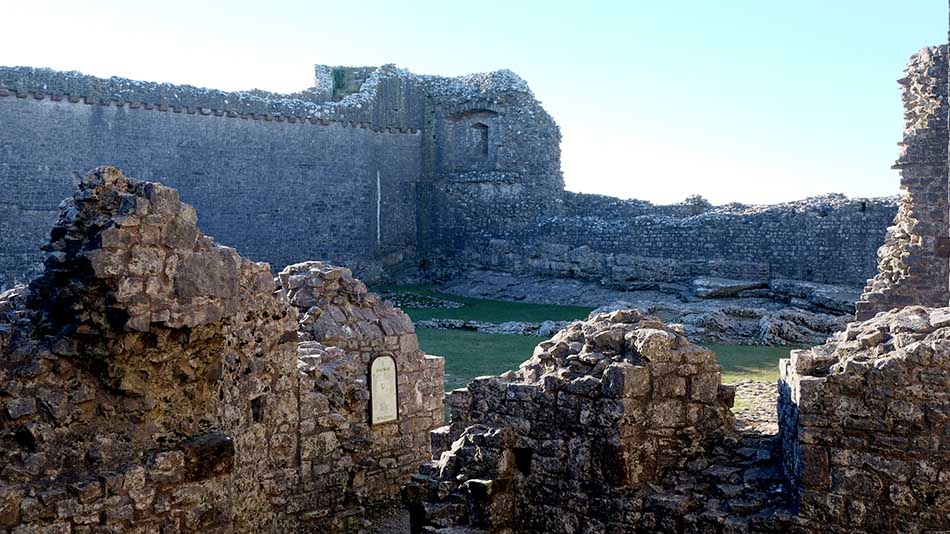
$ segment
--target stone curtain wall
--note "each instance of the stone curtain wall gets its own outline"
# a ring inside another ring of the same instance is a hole
[[[896,201],[889,199],[848,199],[832,196],[779,205],[758,207],[728,206],[712,209],[684,205],[664,206],[563,192],[557,195],[519,182],[475,178],[443,185],[445,210],[457,219],[451,232],[446,232],[446,245],[457,249],[444,255],[450,268],[489,268],[504,271],[599,280],[616,287],[629,287],[637,283],[684,281],[697,276],[717,276],[739,279],[785,278],[854,285],[863,284],[874,272],[875,254],[896,211]],[[489,206],[499,206],[507,216],[503,222],[482,216]]]
[[[55,218],[57,205],[76,185],[76,174],[105,162],[123,167],[138,176],[175,186],[202,214],[202,226],[226,244],[236,246],[255,259],[266,260],[279,267],[316,256],[360,266],[393,250],[411,255],[415,243],[416,197],[415,184],[421,173],[421,133],[404,118],[361,110],[362,116],[347,116],[335,107],[271,95],[259,96],[117,80],[103,80],[66,73],[0,68],[0,187],[4,192],[0,207],[0,226],[12,229],[0,235],[0,284],[7,286],[37,270],[40,257],[36,254]],[[380,182],[380,240],[377,244],[377,170]],[[396,80],[375,89],[379,92],[403,89]]]
[[[886,242],[878,252],[880,259],[878,273],[868,284],[856,307],[858,319],[866,319],[882,311],[914,304],[929,306],[945,306],[950,300],[950,223],[948,199],[948,111],[948,75],[947,46],[923,49],[911,59],[901,84],[905,109],[905,126],[900,158],[894,166],[901,172],[901,188],[906,191],[893,225],[888,230]]]
[[[63,203],[41,277],[0,297],[0,532],[22,534],[37,532],[349,532],[363,525],[363,505],[393,496],[412,462],[429,455],[425,433],[441,421],[442,360],[423,356],[404,316],[365,293],[365,287],[342,269],[324,268],[303,290],[290,275],[283,278],[284,291],[276,286],[267,265],[249,261],[197,231],[195,209],[179,201],[175,189],[127,178],[114,168],[100,168],[82,179],[79,192]],[[365,353],[388,350],[402,363],[406,384],[399,422],[367,427],[366,397]],[[313,342],[319,322],[307,318],[329,313],[348,339],[344,349]],[[305,294],[314,300],[301,324],[288,296],[301,304]],[[375,451],[379,457],[349,457],[353,451]]]
[[[861,285],[873,272],[873,255],[895,210],[889,201],[827,199],[763,208],[729,206],[714,208],[700,202],[668,206],[564,192],[560,166],[560,131],[524,81],[508,70],[451,78],[417,75],[388,65],[377,68],[315,67],[315,87],[289,96],[254,90],[238,93],[26,68],[0,68],[0,225],[8,229],[0,235],[0,288],[39,271],[37,250],[55,217],[56,206],[77,182],[78,173],[105,162],[118,165],[143,178],[168,182],[203,213],[202,225],[224,242],[279,268],[314,256],[344,263],[374,280],[389,276],[448,276],[467,268],[529,269],[544,274],[604,278],[622,286],[671,276],[656,259],[688,264],[691,271],[713,270],[737,278],[746,274]],[[593,270],[574,264],[586,245],[598,255],[581,260]],[[381,200],[377,205],[377,170]]]
[[[950,308],[929,309],[915,306],[889,312],[863,323],[854,323],[823,345],[807,351],[794,351],[791,360],[782,360],[779,407],[787,474],[795,484],[801,518],[833,532],[943,532],[950,529],[950,345]]]

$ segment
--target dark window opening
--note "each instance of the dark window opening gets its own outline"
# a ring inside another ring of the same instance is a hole
[[[475,153],[479,155],[482,159],[487,158],[488,154],[488,126],[480,122],[472,125],[471,127],[473,134],[473,141],[476,148]]]
[[[264,397],[262,396],[251,400],[252,422],[259,423],[263,422],[264,402]]]
[[[531,464],[533,456],[533,450],[528,448],[514,448],[514,455],[515,465],[519,472],[526,476],[531,474]]]

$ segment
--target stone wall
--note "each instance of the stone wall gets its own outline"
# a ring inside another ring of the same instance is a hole
[[[947,125],[949,108],[947,100],[948,76],[947,46],[923,49],[911,59],[901,83],[905,110],[905,126],[900,158],[894,166],[901,172],[901,188],[906,191],[893,225],[888,229],[886,241],[878,253],[880,260],[877,275],[869,281],[863,296],[856,306],[858,319],[867,319],[879,312],[914,304],[928,306],[945,306],[950,300],[950,219],[948,215],[948,130]]]
[[[382,302],[346,269],[321,262],[308,262],[287,267],[278,276],[281,286],[300,313],[300,338],[303,342],[298,349],[298,366],[312,378],[300,392],[301,462],[316,478],[325,477],[325,483],[318,488],[319,502],[329,503],[355,514],[366,511],[360,505],[398,496],[400,487],[422,463],[431,459],[429,430],[442,425],[444,416],[442,403],[444,370],[442,358],[427,356],[420,351],[411,318],[387,302]],[[370,393],[367,377],[372,359],[383,355],[394,357],[398,376],[398,422],[375,427],[368,424]]]
[[[413,463],[429,455],[425,432],[441,422],[442,360],[423,356],[404,315],[379,301],[345,270],[310,263],[287,269],[278,288],[266,264],[252,263],[198,231],[195,209],[180,202],[175,189],[127,178],[114,168],[102,167],[83,178],[75,195],[63,203],[49,246],[44,272],[27,287],[21,285],[0,297],[0,532],[340,532],[357,530],[364,523],[364,506],[393,495]],[[385,350],[400,362],[401,395],[397,422],[368,425],[366,356]],[[316,326],[332,324],[343,330],[349,342],[336,344]],[[306,309],[302,323],[289,299]],[[318,320],[326,313],[335,320]]]
[[[771,207],[726,206],[714,208],[700,199],[669,206],[565,192],[560,169],[560,131],[522,78],[506,70],[452,78],[417,75],[390,65],[377,68],[316,66],[314,87],[288,96],[261,91],[229,92],[26,68],[0,68],[0,209],[0,225],[14,230],[0,235],[0,288],[38,273],[41,257],[35,253],[55,219],[57,204],[75,185],[81,172],[103,162],[121,166],[135,175],[176,187],[203,215],[202,225],[223,242],[280,268],[315,256],[346,264],[370,279],[442,278],[473,267],[601,279],[625,287],[686,276],[683,272],[721,271],[732,277],[779,277],[859,285],[873,274],[873,255],[896,208],[891,201],[831,197]],[[594,254],[574,265],[587,246]]]
[[[41,259],[36,253],[55,219],[58,203],[75,187],[78,174],[104,162],[124,168],[135,175],[174,187],[203,214],[202,226],[226,244],[236,246],[255,259],[266,260],[279,267],[318,256],[357,266],[387,255],[391,250],[412,252],[416,238],[415,184],[421,173],[421,132],[399,118],[364,111],[363,116],[345,117],[334,103],[321,107],[306,100],[213,91],[25,69],[0,69],[0,187],[5,192],[0,207],[0,225],[18,230],[0,237],[0,269],[6,274],[3,284],[26,279],[37,270]],[[380,92],[403,90],[397,82],[375,87]]]
[[[533,357],[522,364],[517,372],[475,379],[467,388],[450,393],[451,426],[435,433],[436,442],[450,447],[437,462],[430,463],[406,490],[415,530],[463,525],[498,532],[619,532],[648,520],[635,493],[657,479],[663,471],[704,450],[707,445],[731,431],[730,391],[720,387],[720,372],[713,352],[689,343],[681,333],[632,309],[594,316],[586,322],[573,324],[536,348]]]
[[[863,284],[874,272],[874,252],[882,243],[885,229],[896,214],[896,199],[849,199],[834,195],[772,206],[729,205],[716,208],[689,205],[657,206],[637,201],[628,201],[563,192],[553,198],[518,182],[489,184],[453,184],[445,189],[447,206],[454,206],[455,228],[450,245],[459,250],[444,253],[448,265],[461,269],[484,268],[520,273],[594,280],[622,289],[653,282],[684,282],[703,275],[750,280],[785,278],[851,285]],[[482,216],[488,205],[497,206],[506,214],[506,224]]]
[[[950,333],[950,309],[931,309],[915,306],[885,313],[863,323],[854,323],[826,344],[807,351],[797,351],[781,365],[780,419],[787,472],[794,485],[802,519],[829,532],[942,532],[950,529]]]
[[[631,309],[597,316],[572,325],[540,345],[518,371],[473,380],[468,387],[448,394],[452,425],[433,432],[434,450],[443,451],[438,460],[425,464],[404,491],[415,532],[659,533],[862,534],[872,532],[929,533],[950,530],[950,308],[909,307],[849,325],[825,345],[792,353],[792,359],[782,361],[777,420],[757,422],[736,409],[737,426],[728,411],[734,390],[719,385],[719,369],[711,352],[688,344],[678,330]]]

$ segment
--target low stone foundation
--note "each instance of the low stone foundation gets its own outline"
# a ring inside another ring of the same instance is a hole
[[[458,526],[477,532],[560,533],[730,533],[926,533],[950,531],[950,321],[950,309],[911,307],[852,324],[828,343],[807,351],[794,351],[791,360],[783,360],[778,413],[757,403],[735,410],[742,424],[732,425],[732,389],[721,385],[714,354],[688,343],[677,328],[631,310],[593,316],[588,322],[576,323],[540,345],[517,372],[474,380],[468,388],[449,393],[452,424],[433,433],[435,451],[444,450],[437,461],[426,464],[403,493],[412,513],[414,532],[456,532]],[[743,394],[776,398],[775,389],[742,384]]]

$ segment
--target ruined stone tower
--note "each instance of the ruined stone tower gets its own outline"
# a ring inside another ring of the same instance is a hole
[[[894,167],[901,172],[901,188],[905,190],[897,215],[878,254],[880,259],[878,273],[868,284],[856,308],[857,319],[867,319],[879,312],[914,304],[929,306],[945,306],[950,300],[950,220],[948,216],[948,115],[948,73],[947,46],[924,48],[912,58],[900,83],[905,107],[905,127],[900,156]]]

